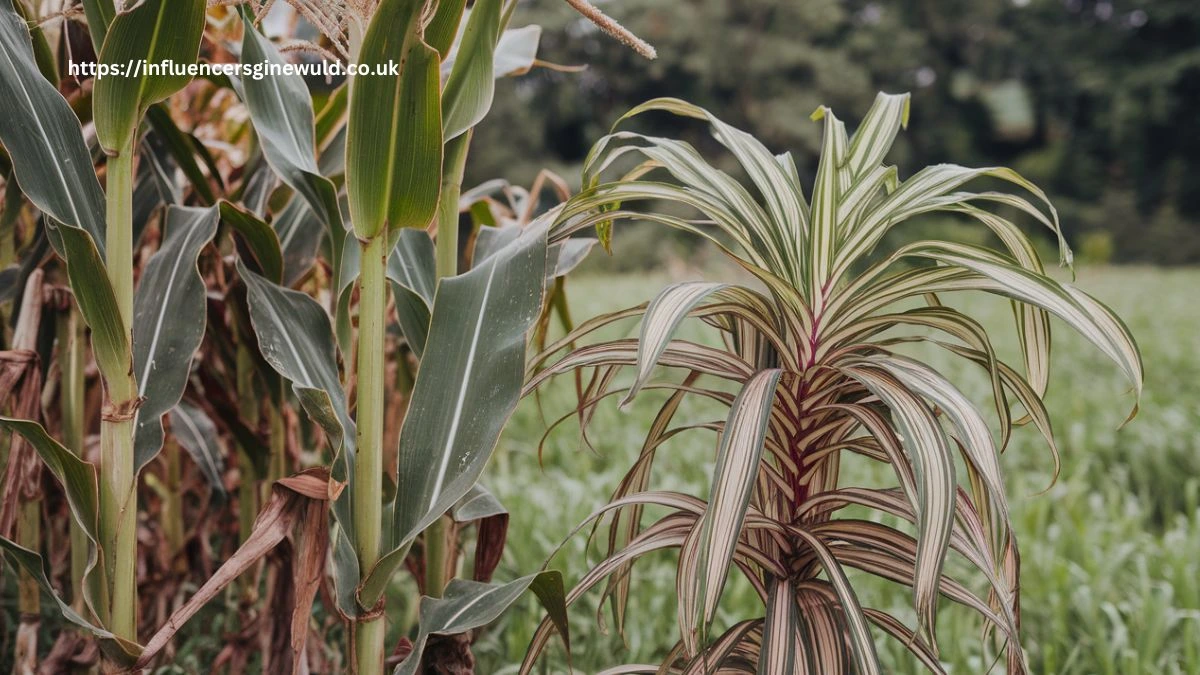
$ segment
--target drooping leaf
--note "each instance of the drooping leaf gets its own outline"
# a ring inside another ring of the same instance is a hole
[[[166,60],[182,67],[196,62],[205,23],[206,0],[143,0],[116,14],[109,27],[99,57],[100,64],[122,70],[122,76],[97,77],[93,94],[93,114],[98,140],[108,152],[118,152],[130,146],[139,125],[149,106],[163,100],[185,87],[191,80],[191,76],[168,73],[149,73],[150,67],[158,67]]]
[[[246,284],[252,324],[264,359],[282,376],[292,383],[292,389],[305,411],[326,433],[334,454],[330,469],[333,481],[346,485],[345,492],[350,492],[349,477],[353,475],[355,452],[355,424],[351,418],[338,370],[338,351],[328,316],[317,302],[305,294],[278,286],[249,271],[239,261],[237,270]],[[354,589],[360,580],[357,559],[353,554],[354,529],[350,507],[352,496],[348,494],[333,500],[333,511],[338,524],[333,544],[339,610],[348,616],[355,616],[358,612]]]
[[[293,197],[275,218],[272,225],[276,232],[282,252],[284,269],[284,283],[289,286],[309,272],[320,248],[324,233],[322,222],[303,198]]]
[[[436,282],[434,245],[427,232],[417,229],[406,229],[401,232],[396,246],[388,260],[387,277],[391,281],[397,317],[401,329],[410,347],[419,359],[422,355],[428,335]]]
[[[4,114],[0,116],[0,140],[9,154],[18,183],[33,204],[61,224],[86,230],[102,253],[105,229],[105,198],[95,174],[78,119],[65,100],[37,69],[26,24],[8,2],[0,3],[0,100],[4,100]]]
[[[473,127],[485,117],[492,104],[494,93],[494,56],[500,33],[501,12],[504,4],[501,0],[479,0],[471,9],[458,47],[453,65],[442,94],[442,113],[444,141],[450,141]]]
[[[119,663],[132,663],[141,651],[141,647],[120,637],[89,621],[73,609],[57,592],[49,580],[49,574],[44,561],[38,553],[29,550],[3,537],[0,537],[0,550],[6,558],[32,578],[43,593],[50,597],[55,603],[61,616],[69,622],[91,634],[97,639],[106,656]]]
[[[425,3],[419,0],[383,0],[375,11],[363,41],[359,58],[362,63],[383,64],[391,62],[401,65],[399,74],[355,77],[350,84],[346,176],[351,218],[358,237],[369,240],[378,234],[409,227],[426,227],[434,217],[440,193],[443,143],[438,53],[422,40],[420,16]]]
[[[327,554],[327,502],[336,499],[342,485],[330,479],[327,469],[315,468],[279,480],[272,487],[269,501],[255,520],[251,533],[238,549],[167,621],[151,638],[138,659],[135,669],[142,669],[154,659],[183,625],[236,578],[263,558],[291,532],[301,547],[293,559],[293,574],[297,583],[297,597],[290,621],[291,627],[293,660],[291,672],[297,672],[296,665],[302,660],[314,596],[319,585],[320,569],[312,561],[324,561]]]
[[[252,213],[241,208],[223,199],[219,204],[220,219],[234,229],[246,243],[258,266],[258,271],[266,278],[276,284],[283,283],[284,262],[279,239],[275,230]]]
[[[220,213],[218,207],[200,208],[171,206],[167,209],[163,244],[147,264],[135,295],[133,329],[134,365],[138,391],[144,400],[137,412],[135,431],[135,470],[141,470],[161,449],[163,438],[162,417],[181,400],[190,373],[193,356],[202,340],[206,322],[206,305],[204,281],[197,267],[200,251],[215,237]]]
[[[92,347],[98,365],[107,382],[114,383],[126,377],[133,367],[131,349],[111,283],[92,237],[84,230],[72,227],[64,227],[59,229],[62,246],[68,262],[67,271],[80,311],[92,330]]]
[[[796,605],[795,592],[790,581],[786,579],[774,579],[771,584],[767,605],[767,612],[764,622],[762,648],[759,656],[758,675],[772,675],[778,673],[807,672],[802,668],[798,668],[798,656],[796,647],[799,630],[799,610]]]
[[[506,30],[501,35],[495,50],[494,74],[497,78],[524,74],[530,70],[535,63],[542,30],[539,25],[529,25],[518,28]]]
[[[302,197],[315,214],[319,217],[340,248],[343,225],[335,188],[330,180],[322,176],[317,164],[314,119],[311,96],[302,77],[296,73],[245,78],[242,83],[244,99],[267,161],[280,179]],[[286,63],[275,46],[256,29],[248,18],[244,18],[241,62],[245,64],[269,63],[281,66]]]
[[[176,441],[187,451],[208,481],[210,486],[215,493],[224,499],[226,493],[222,477],[224,470],[223,454],[217,443],[218,433],[214,423],[201,409],[186,401],[182,401],[170,410],[169,415],[172,433]]]
[[[703,642],[709,624],[715,615],[746,514],[764,445],[769,417],[782,371],[771,369],[759,372],[747,381],[731,405],[728,419],[721,437],[712,484],[704,513],[695,526],[696,544],[693,557],[680,556],[680,577],[692,586],[689,596],[690,604],[680,600],[679,620],[685,641]]]
[[[451,580],[441,599],[423,597],[421,601],[419,630],[410,655],[396,667],[392,675],[414,675],[418,672],[425,646],[430,635],[454,635],[485,626],[496,619],[528,590],[535,594],[549,614],[569,649],[569,637],[565,597],[561,573],[554,571],[543,571],[502,585],[481,583],[459,579]]]
[[[855,364],[844,369],[847,374],[860,382],[883,402],[891,412],[904,439],[904,447],[911,458],[916,478],[919,545],[916,560],[917,577],[914,587],[914,601],[922,630],[931,631],[935,626],[938,593],[953,524],[955,489],[955,467],[950,444],[928,404],[883,369]]]

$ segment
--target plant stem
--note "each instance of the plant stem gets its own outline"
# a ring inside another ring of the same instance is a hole
[[[85,433],[85,420],[84,337],[81,318],[76,308],[72,307],[60,313],[57,324],[57,335],[60,378],[60,411],[63,440],[67,448],[82,458],[84,453]],[[88,555],[89,542],[86,534],[75,518],[70,518],[71,577],[72,605],[77,612],[84,612],[83,587]]]
[[[240,541],[245,542],[250,536],[259,508],[259,495],[257,487],[257,474],[248,448],[241,447],[238,454],[240,479],[238,500]],[[259,418],[258,402],[253,385],[253,365],[249,349],[245,344],[239,342],[236,349],[235,362],[238,397],[239,416],[252,429],[257,429]],[[258,575],[249,575],[248,584]]]
[[[136,522],[137,500],[134,467],[134,414],[137,402],[137,386],[131,372],[105,381],[107,400],[101,423],[100,504],[100,533],[110,598],[106,627],[117,636],[137,642],[136,556]],[[128,343],[132,345],[133,279],[132,203],[134,146],[132,141],[116,155],[109,158],[107,169],[107,213],[106,266]]]
[[[180,449],[173,436],[168,435],[164,442],[163,452],[166,463],[165,490],[162,513],[162,526],[169,551],[172,557],[182,549],[184,541]]]
[[[357,446],[352,497],[352,509],[355,532],[355,546],[361,572],[365,576],[379,560],[381,529],[385,357],[384,344],[387,291],[386,272],[388,235],[383,231],[368,242],[362,242],[357,361]],[[381,616],[356,625],[356,655],[359,675],[382,673],[386,622]]]

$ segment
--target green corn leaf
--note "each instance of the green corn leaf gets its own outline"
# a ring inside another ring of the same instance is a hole
[[[216,234],[220,214],[219,207],[201,208],[171,206],[167,209],[163,245],[147,263],[135,296],[133,324],[134,370],[138,392],[145,400],[137,412],[135,432],[135,470],[141,470],[161,449],[163,438],[162,417],[181,400],[190,373],[192,358],[202,340],[206,323],[206,302],[204,281],[197,267],[200,253]]]
[[[418,229],[406,229],[401,232],[396,246],[388,260],[387,277],[391,281],[398,323],[410,347],[419,359],[422,355],[428,335],[436,283],[434,243],[426,232]]]
[[[61,224],[85,230],[99,246],[103,246],[105,227],[105,198],[95,174],[78,119],[58,91],[41,75],[35,62],[30,35],[25,23],[8,2],[0,2],[0,100],[4,100],[4,114],[0,116],[0,141],[8,152],[19,186],[39,209]]]
[[[419,0],[383,0],[374,14],[363,41],[359,61],[366,64],[400,63],[399,74],[356,76],[350,83],[346,173],[351,219],[358,237],[365,239],[406,227],[426,227],[434,217],[440,193],[443,143],[440,82],[438,53],[422,40],[420,16],[425,3]]]
[[[260,351],[269,365],[292,384],[292,388],[308,412],[329,436],[335,452],[339,450],[346,461],[352,461],[355,428],[340,380],[338,368],[338,352],[328,316],[318,303],[306,294],[281,287],[248,270],[238,261],[238,271],[246,284],[252,326],[258,339]],[[338,477],[342,470],[334,471],[335,480],[344,481],[345,477]]]
[[[108,29],[116,15],[116,11],[113,0],[81,0],[88,26],[88,30],[96,55],[101,53]]]
[[[489,490],[482,485],[477,483],[454,507],[452,511],[453,517],[456,522],[463,523],[475,521],[494,516],[508,514],[509,512]]]
[[[169,415],[172,434],[181,447],[185,449],[208,481],[211,488],[219,497],[224,498],[226,493],[222,478],[224,467],[223,453],[217,442],[219,435],[213,422],[203,410],[186,401],[182,401],[170,410]]]
[[[41,425],[34,421],[0,418],[0,428],[7,432],[20,434],[38,454],[46,466],[63,487],[72,514],[83,529],[93,541],[98,541],[99,509],[98,479],[95,466],[78,458],[75,454],[50,437]]]
[[[442,93],[443,142],[457,137],[476,125],[485,117],[492,104],[494,93],[494,56],[500,33],[501,10],[504,3],[500,0],[478,0],[470,11],[450,74]]]
[[[148,74],[147,69],[168,60],[181,67],[196,62],[205,23],[206,0],[144,0],[116,14],[109,27],[98,59],[101,64],[126,70],[123,76],[97,78],[93,95],[93,114],[98,140],[108,152],[117,152],[130,145],[148,108],[184,88],[193,79],[186,75]]]
[[[692,603],[680,603],[679,618],[685,641],[703,642],[723,591],[745,517],[763,449],[771,410],[775,402],[776,389],[783,371],[771,369],[757,373],[747,381],[733,402],[720,441],[712,484],[704,513],[695,526],[695,545],[689,557],[681,553],[680,576],[691,589],[688,596]]]
[[[0,551],[14,566],[19,568],[35,581],[40,589],[55,602],[59,612],[63,618],[95,637],[105,655],[118,663],[132,664],[141,652],[141,646],[123,639],[87,620],[62,599],[49,580],[49,573],[44,561],[38,553],[29,550],[3,537],[0,537]]]
[[[147,110],[146,119],[157,138],[161,140],[165,150],[184,173],[193,188],[207,206],[216,202],[216,197],[207,178],[196,161],[199,153],[208,166],[211,176],[220,182],[220,174],[210,156],[205,157],[206,153],[200,153],[204,147],[195,136],[184,132],[177,126],[164,106],[155,104]]]
[[[222,199],[219,205],[220,220],[235,230],[246,244],[258,267],[256,271],[273,283],[279,284],[283,283],[284,264],[280,241],[274,229],[251,212]],[[302,200],[292,200],[301,203]]]
[[[425,646],[430,635],[455,635],[486,626],[497,618],[527,591],[532,591],[549,614],[569,649],[569,638],[565,597],[561,573],[554,571],[544,571],[504,584],[487,584],[459,579],[452,580],[441,598],[422,597],[420,608],[420,623],[417,637],[413,643],[413,652],[395,668],[392,675],[415,675],[419,670]]]
[[[452,48],[459,33],[458,29],[461,22],[466,4],[466,0],[440,0],[437,5],[436,12],[425,27],[425,41],[438,52],[440,60],[444,62],[450,57]]]
[[[277,235],[282,252],[284,273],[283,278],[284,284],[290,286],[309,272],[320,248],[324,233],[322,222],[303,198],[293,197],[271,223]]]
[[[92,330],[92,347],[98,365],[107,382],[115,382],[127,376],[133,368],[131,346],[123,325],[114,292],[94,241],[86,231],[72,227],[59,228],[62,246],[68,262],[67,269],[71,287],[74,292],[80,311]]]
[[[265,76],[260,79],[248,78],[242,81],[242,93],[254,127],[262,146],[264,156],[279,178],[301,196],[325,225],[339,250],[344,227],[334,185],[321,174],[317,163],[314,116],[311,98],[306,84],[298,73]],[[248,64],[267,62],[281,65],[286,63],[275,46],[256,29],[248,18],[244,18],[241,63]]]
[[[541,311],[546,261],[546,228],[534,228],[468,273],[441,281],[434,299],[430,331],[400,438],[399,480],[391,534],[393,550],[370,573],[360,594],[365,606],[372,606],[403,557],[397,553],[463,497],[476,483],[520,397],[524,378],[526,339]]]
[[[401,436],[400,474],[404,483],[396,509],[397,542],[409,541],[449,508],[473,486],[519,396],[523,378],[525,342],[540,309],[546,253],[545,231],[532,230],[482,265],[465,274],[441,282],[434,300],[430,335]]]
[[[291,383],[292,389],[305,411],[326,433],[334,453],[330,473],[336,482],[347,484],[343,494],[333,502],[333,512],[338,524],[334,544],[335,573],[339,610],[349,616],[357,616],[358,610],[354,595],[359,579],[357,559],[353,552],[354,530],[350,510],[352,485],[348,484],[354,468],[355,428],[339,377],[337,347],[328,315],[317,302],[305,294],[278,286],[251,272],[239,260],[238,272],[246,284],[252,326],[258,339],[260,352],[271,367]]]

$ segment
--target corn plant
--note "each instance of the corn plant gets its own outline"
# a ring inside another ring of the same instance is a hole
[[[380,673],[390,653],[383,614],[391,582],[402,565],[422,570],[421,625],[397,669],[416,673],[440,641],[484,626],[528,590],[536,593],[566,633],[560,574],[541,571],[504,584],[488,584],[504,545],[504,509],[476,482],[521,393],[527,337],[543,312],[546,287],[572,266],[547,239],[545,226],[527,223],[481,237],[468,270],[460,271],[459,195],[472,129],[490,109],[495,79],[532,68],[539,28],[507,29],[516,1],[463,1],[387,0],[329,4],[329,16],[297,3],[342,55],[362,64],[400,63],[400,74],[359,76],[323,98],[320,111],[300,76],[208,82],[201,89],[231,89],[249,113],[252,159],[234,173],[213,158],[196,137],[180,130],[162,102],[188,84],[189,78],[143,75],[95,80],[91,117],[106,184],[101,188],[80,119],[56,87],[59,68],[32,12],[20,0],[0,2],[0,93],[7,103],[0,129],[10,201],[22,212],[21,193],[43,217],[37,235],[63,264],[33,246],[16,277],[30,298],[20,334],[36,332],[43,271],[64,272],[79,315],[87,325],[103,391],[98,462],[86,457],[86,373],[76,313],[64,309],[56,355],[37,353],[23,341],[12,359],[57,359],[62,379],[56,439],[31,410],[14,410],[34,419],[2,418],[0,427],[19,435],[10,467],[25,467],[36,453],[64,490],[74,522],[72,604],[58,593],[39,551],[54,537],[23,511],[15,542],[0,536],[2,551],[22,572],[22,598],[38,587],[54,600],[64,617],[99,641],[109,668],[144,668],[159,660],[179,628],[239,577],[247,631],[272,647],[260,660],[273,673],[305,670],[312,608],[318,589],[330,581],[334,606],[326,608],[350,627],[354,672]],[[271,2],[208,9],[205,0],[84,1],[84,15],[101,64],[193,62],[221,38],[240,31],[243,63],[283,62],[280,50],[256,26]],[[185,602],[179,592],[189,577],[167,568],[179,606],[139,618],[137,569],[160,558],[137,548],[139,476],[152,494],[159,522],[145,524],[167,542],[166,568],[186,552],[179,449],[186,448],[210,486],[211,506],[227,505],[223,441],[238,446],[237,547]],[[456,580],[459,533],[478,522],[474,581]],[[299,464],[289,441],[290,411],[299,407],[314,424],[298,431],[318,466]],[[385,383],[394,353],[407,373],[411,354],[421,363],[414,383],[391,390]],[[394,466],[386,466],[385,437],[396,400],[405,405]],[[36,386],[25,364],[3,380]],[[387,336],[393,310],[404,342]],[[141,472],[165,448],[160,468]],[[268,594],[256,594],[265,567]],[[262,621],[274,613],[292,620]]]
[[[20,433],[63,483],[74,514],[89,541],[89,560],[81,594],[96,623],[73,611],[67,616],[100,637],[108,655],[124,660],[137,653],[136,546],[136,474],[162,449],[161,415],[179,400],[203,322],[203,299],[194,262],[200,248],[212,237],[217,222],[203,212],[184,210],[173,213],[180,219],[153,265],[156,282],[142,285],[135,294],[133,279],[133,173],[137,131],[150,107],[182,88],[189,78],[114,78],[98,83],[93,97],[96,135],[107,155],[105,192],[101,191],[75,114],[39,69],[25,21],[10,2],[0,10],[4,59],[0,88],[7,105],[0,134],[20,186],[31,201],[49,218],[47,237],[63,259],[79,310],[91,329],[92,349],[104,383],[105,399],[100,421],[101,449],[98,465],[79,459],[82,448],[67,449],[52,439],[36,421],[4,420],[4,428]],[[92,29],[102,64],[126,63],[130,59],[195,61],[202,33],[205,2],[196,0],[170,6],[156,0],[116,13],[109,10]],[[41,573],[40,561],[29,550],[4,544],[35,578]],[[193,309],[188,321],[164,321],[164,310],[176,302]],[[166,354],[177,349],[188,357],[166,359]],[[174,15],[171,22],[162,21],[169,10]]]
[[[582,424],[600,399],[621,394],[625,403],[647,388],[669,392],[630,471],[592,521],[608,520],[607,556],[586,573],[567,598],[572,603],[601,582],[618,630],[624,627],[634,562],[652,550],[677,549],[678,641],[659,666],[621,666],[607,672],[880,673],[876,637],[892,636],[929,670],[942,673],[934,631],[940,597],[978,612],[1011,674],[1028,671],[1020,646],[1019,550],[1010,523],[1001,456],[1016,426],[1031,425],[1044,437],[1057,464],[1058,453],[1042,397],[1049,381],[1050,315],[1058,317],[1116,363],[1140,394],[1143,367],[1133,338],[1117,316],[1082,290],[1048,275],[1029,236],[1010,219],[1020,215],[1047,229],[1058,242],[1063,264],[1071,261],[1055,211],[1039,189],[1009,169],[933,165],[904,179],[884,158],[909,117],[909,96],[880,94],[852,137],[828,108],[813,115],[825,125],[819,165],[807,198],[791,155],[773,154],[754,138],[693,104],[658,98],[631,110],[621,121],[654,111],[705,121],[750,181],[748,186],[708,162],[694,147],[676,140],[617,130],[597,143],[584,166],[585,190],[558,212],[551,241],[594,226],[609,238],[615,221],[637,219],[666,225],[708,239],[754,279],[753,285],[696,281],[670,285],[647,304],[591,319],[545,350],[532,364],[530,390],[560,373],[592,371],[578,406]],[[653,489],[651,479],[661,444],[696,429],[717,432],[715,463],[708,498]],[[973,318],[941,302],[943,295],[975,290],[1012,300],[1022,363],[1015,367],[998,358],[991,334]],[[881,247],[888,233],[929,212],[951,214],[982,224],[995,236],[995,248],[936,240]],[[933,345],[980,368],[991,383],[993,420],[937,369],[904,351],[913,342]],[[847,569],[911,588],[915,625],[861,604]],[[728,576],[736,568],[763,602],[764,614],[713,627]],[[895,486],[879,489],[851,486],[841,478],[842,462],[880,462],[892,468]],[[675,414],[688,398],[714,401],[730,411],[724,420],[679,423]],[[701,318],[723,341],[716,347],[672,338],[687,317]],[[630,316],[642,318],[639,337],[574,344]],[[951,575],[944,564],[953,553],[977,571],[983,590]],[[553,629],[548,619],[537,633],[522,670],[529,673]],[[657,365],[684,374],[682,380],[652,381]],[[967,184],[985,179],[1013,190],[968,191]],[[694,220],[673,209],[641,209],[645,203],[670,205],[701,214]],[[664,507],[667,513],[644,526],[646,507]],[[618,370],[633,369],[629,386],[613,384]],[[638,158],[629,172],[605,179],[630,158]]]

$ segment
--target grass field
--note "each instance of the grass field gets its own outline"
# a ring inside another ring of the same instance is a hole
[[[1019,429],[1003,461],[1023,559],[1023,633],[1033,673],[1200,673],[1200,312],[1196,305],[1200,271],[1141,268],[1101,268],[1082,271],[1078,284],[1107,302],[1130,324],[1145,357],[1146,384],[1139,417],[1123,430],[1116,430],[1133,403],[1126,384],[1098,352],[1058,325],[1049,402],[1063,454],[1062,474],[1048,491],[1053,463],[1032,429]],[[509,548],[497,578],[503,580],[536,569],[591,511],[603,504],[634,457],[660,397],[645,393],[627,412],[618,411],[614,399],[601,407],[590,431],[594,451],[584,448],[575,423],[564,424],[547,441],[541,467],[536,450],[545,424],[535,401],[526,399],[506,434],[484,481],[512,511]],[[577,672],[592,672],[621,663],[649,662],[662,655],[676,639],[673,555],[658,555],[636,566],[629,622],[624,641],[596,626],[597,594],[586,596],[572,615],[573,663]],[[573,278],[570,289],[576,318],[645,301],[669,278],[595,275]],[[660,455],[656,489],[677,489],[704,495],[715,444],[713,436],[698,433],[672,441]],[[540,613],[532,601],[512,611],[483,637],[477,649],[481,673],[514,672]],[[944,659],[951,673],[982,673],[990,663],[983,650],[978,618],[944,603],[938,630]],[[1002,358],[1015,356],[1008,305],[988,298],[946,299],[968,304],[995,332]],[[551,563],[574,582],[601,553],[581,535],[571,539]],[[736,577],[726,593],[718,624],[762,615],[756,599]],[[865,605],[903,610],[910,596],[906,589],[867,582],[859,589]],[[543,396],[544,415],[551,419],[570,410],[571,384],[563,379]],[[877,484],[887,475],[857,458],[843,461],[846,483]],[[963,373],[958,364],[933,353],[928,357],[969,385],[968,392],[986,403],[986,382]],[[920,672],[896,647],[880,640],[880,648],[891,672]],[[544,672],[565,672],[561,648],[556,649]],[[692,421],[710,418],[715,411],[687,409]],[[703,328],[690,325],[690,338],[703,337]]]

